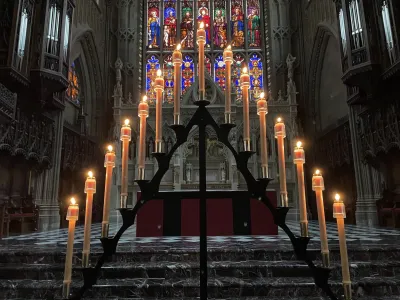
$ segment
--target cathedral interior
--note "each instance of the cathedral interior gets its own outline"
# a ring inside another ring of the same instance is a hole
[[[0,299],[202,299],[218,299],[341,299],[400,300],[400,103],[396,98],[396,86],[400,76],[400,0],[0,0]],[[187,204],[184,196],[146,203],[141,213],[137,212],[146,197],[137,180],[155,178],[161,165],[157,152],[167,153],[173,151],[158,189],[169,195],[199,190],[203,185],[201,156],[206,156],[205,188],[209,191],[230,192],[233,196],[215,205],[207,198],[208,227],[215,230],[208,234],[208,289],[198,282],[204,270],[199,271],[199,219],[196,207]],[[283,194],[287,201],[286,227],[278,222],[275,214],[258,205],[235,155],[210,126],[206,127],[204,150],[199,127],[191,129],[184,144],[175,150],[178,135],[174,128],[177,101],[180,107],[179,125],[189,126],[204,96],[209,103],[207,110],[217,124],[234,123],[227,139],[236,153],[253,152],[245,165],[254,179],[270,178],[266,191],[274,206],[279,208]],[[116,256],[102,269],[99,281],[90,283],[81,272],[90,269],[81,256],[88,235],[92,250],[88,265],[95,266],[104,248],[104,211],[109,211],[107,232],[116,234],[125,221],[120,210],[124,192],[127,207],[138,214],[134,224],[120,237]],[[288,228],[301,238],[310,238],[309,252],[316,264],[330,270],[329,288],[319,282],[308,258],[293,252]],[[70,262],[65,256],[71,230],[70,197],[78,199],[74,255]],[[348,249],[344,248],[334,196],[336,192],[342,194]],[[268,105],[264,136],[257,103],[264,94]],[[320,205],[314,179],[316,168],[322,172],[324,202]],[[95,174],[97,188],[89,207],[87,178],[88,170]],[[112,145],[115,156],[115,165],[108,173],[104,157],[108,145]],[[296,153],[299,139],[305,152],[304,171],[299,172]],[[130,120],[130,141],[125,151],[121,130],[126,119]],[[147,95],[148,115],[143,133],[140,105]],[[285,123],[285,137],[281,145],[276,133],[277,118]],[[322,242],[327,230],[331,263],[326,265]],[[243,92],[244,66],[249,70],[249,94]],[[64,263],[72,266],[72,279],[65,280]],[[226,51],[232,49],[231,66],[227,69]],[[177,70],[175,53],[179,44],[181,57]],[[158,124],[158,102],[164,118]],[[226,123],[226,102],[230,106],[229,119]],[[200,45],[204,46],[204,57],[199,54]],[[162,87],[156,84],[162,78]]]

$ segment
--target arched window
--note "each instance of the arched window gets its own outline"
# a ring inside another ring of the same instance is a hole
[[[146,38],[145,59],[145,82],[147,95],[150,103],[155,101],[154,84],[157,69],[162,67],[166,83],[164,97],[164,103],[173,103],[173,83],[171,55],[177,44],[181,43],[183,52],[182,79],[182,93],[185,94],[194,81],[194,76],[198,72],[196,36],[196,32],[200,22],[204,22],[206,29],[206,70],[221,90],[225,89],[224,71],[225,67],[222,56],[223,51],[227,45],[231,45],[234,52],[234,64],[232,70],[233,92],[236,96],[236,101],[241,103],[241,96],[239,82],[241,69],[245,66],[249,67],[251,78],[251,93],[254,99],[260,94],[264,84],[264,54],[262,42],[262,1],[258,0],[159,0],[145,0],[146,5],[145,16],[145,34]]]
[[[77,68],[75,63],[72,63],[69,70],[68,78],[69,82],[69,86],[66,92],[67,99],[77,105],[80,105],[80,101],[79,97],[80,93],[80,88],[78,75]]]

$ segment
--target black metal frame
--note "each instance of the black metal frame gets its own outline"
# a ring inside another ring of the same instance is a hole
[[[123,222],[122,226],[113,238],[101,238],[104,253],[99,259],[95,267],[83,269],[84,284],[77,293],[73,295],[71,299],[81,299],[85,291],[96,284],[101,267],[116,251],[118,242],[122,235],[134,222],[139,209],[148,201],[155,199],[162,199],[163,192],[159,191],[161,180],[169,168],[170,161],[175,151],[187,140],[189,133],[194,126],[199,126],[199,150],[200,176],[199,192],[194,192],[200,200],[200,300],[207,300],[207,228],[206,199],[211,196],[220,198],[221,194],[211,191],[207,192],[206,187],[206,139],[205,132],[206,126],[211,126],[215,131],[219,141],[225,145],[232,153],[236,161],[238,169],[245,179],[251,197],[256,198],[267,206],[272,214],[276,225],[283,229],[291,241],[297,258],[306,262],[310,269],[316,285],[326,293],[331,300],[339,300],[332,291],[328,283],[330,269],[315,265],[307,248],[310,238],[295,236],[285,223],[286,216],[289,211],[289,207],[274,207],[266,194],[266,189],[271,179],[265,178],[256,180],[247,168],[248,159],[255,153],[251,151],[237,152],[229,142],[228,135],[235,124],[217,124],[207,109],[208,101],[202,100],[195,102],[198,108],[187,125],[174,125],[170,126],[176,133],[176,142],[169,153],[152,153],[158,163],[158,170],[151,180],[136,180],[141,190],[141,198],[132,209],[119,209]],[[181,196],[189,192],[168,192]]]

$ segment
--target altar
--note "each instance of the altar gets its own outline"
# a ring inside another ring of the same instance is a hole
[[[277,235],[278,231],[277,227],[274,223],[271,213],[265,205],[256,199],[251,199],[249,191],[237,191],[220,190],[216,191],[208,191],[210,196],[207,200],[207,236],[257,235]],[[147,202],[137,214],[137,227],[136,231],[137,237],[176,236],[198,236],[200,231],[199,208],[199,204],[198,191],[193,191],[189,190],[179,192],[180,196],[176,196],[177,192],[161,192],[163,199],[155,199]],[[276,191],[272,190],[267,190],[266,194],[275,206],[277,201]],[[137,198],[139,202],[141,197],[139,192]]]

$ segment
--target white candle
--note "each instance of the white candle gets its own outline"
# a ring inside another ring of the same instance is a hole
[[[145,147],[146,143],[146,120],[149,114],[149,107],[147,102],[147,98],[145,95],[142,100],[139,104],[138,111],[138,115],[140,119],[140,126],[139,147],[138,168],[138,179],[140,180],[144,180],[145,178],[145,161],[146,151]]]
[[[74,243],[74,237],[76,222],[79,216],[79,207],[76,202],[75,198],[71,198],[67,213],[66,220],[69,220],[68,235],[67,248],[65,264],[64,273],[63,288],[62,293],[64,300],[69,298],[71,280],[72,268],[73,253]]]
[[[351,282],[349,266],[347,248],[344,220],[346,216],[345,206],[338,193],[335,196],[335,201],[333,207],[333,217],[337,219],[338,235],[339,239],[341,260],[342,272],[342,280],[344,291],[345,300],[351,300],[352,296]]]
[[[323,195],[323,190],[325,189],[324,184],[324,180],[320,171],[317,169],[312,178],[312,188],[316,194],[316,198],[318,214],[319,226],[320,230],[321,250],[323,266],[328,268],[330,264],[329,259],[329,251],[327,235],[326,226],[324,206]]]
[[[280,117],[278,117],[276,123],[274,127],[275,135],[276,140],[277,138],[278,150],[279,173],[280,189],[280,202],[281,207],[288,207],[287,187],[286,182],[286,169],[285,160],[284,139],[286,136],[285,125]]]
[[[205,23],[201,22],[197,31],[197,42],[199,46],[199,99],[201,100],[205,100],[205,65],[204,61],[205,57],[205,50],[204,50],[206,42],[206,32],[204,28],[204,24]]]
[[[250,140],[250,131],[249,110],[249,99],[250,77],[247,68],[245,68],[247,67],[243,68],[242,73],[240,77],[240,84],[242,92],[243,98],[243,135],[244,147],[244,151],[251,151]]]
[[[112,173],[113,169],[115,166],[115,151],[114,153],[113,148],[110,144],[107,149],[108,149],[107,154],[106,152],[104,166],[106,169],[105,185],[104,192],[103,218],[102,223],[102,228],[101,237],[103,238],[107,238],[109,234],[109,221],[110,199],[111,195]]]
[[[157,72],[157,77],[155,81],[156,101],[156,129],[155,148],[155,152],[160,153],[162,152],[162,106],[164,86],[164,80],[162,76],[162,71],[159,69]]]
[[[86,209],[85,214],[84,235],[84,239],[82,257],[82,266],[86,268],[89,267],[90,243],[91,235],[92,213],[93,196],[96,191],[96,181],[93,176],[93,172],[89,170],[88,176],[85,182],[85,188],[84,192],[86,193]]]
[[[307,208],[305,190],[304,171],[305,155],[304,150],[300,141],[296,145],[294,152],[294,164],[296,164],[297,173],[298,187],[299,199],[300,221],[300,228],[302,237],[308,237],[308,229]]]
[[[257,102],[257,114],[259,115],[260,127],[260,142],[261,154],[260,152],[261,158],[262,178],[268,178],[268,158],[267,141],[266,118],[268,111],[267,101],[266,101],[265,97],[265,93],[261,93],[260,96],[259,100]]]
[[[174,124],[179,126],[180,122],[180,101],[181,73],[182,59],[181,44],[178,44],[175,51],[173,53],[174,75]]]
[[[229,44],[225,49],[223,53],[223,57],[225,65],[226,65],[225,72],[225,123],[232,123],[231,116],[231,67],[234,61],[233,60],[233,53]]]
[[[128,169],[129,147],[129,143],[131,140],[131,128],[129,123],[130,123],[129,119],[126,119],[121,129],[121,136],[120,138],[122,142],[122,163],[121,186],[121,200],[120,207],[122,208],[126,208],[127,206],[128,188]]]

